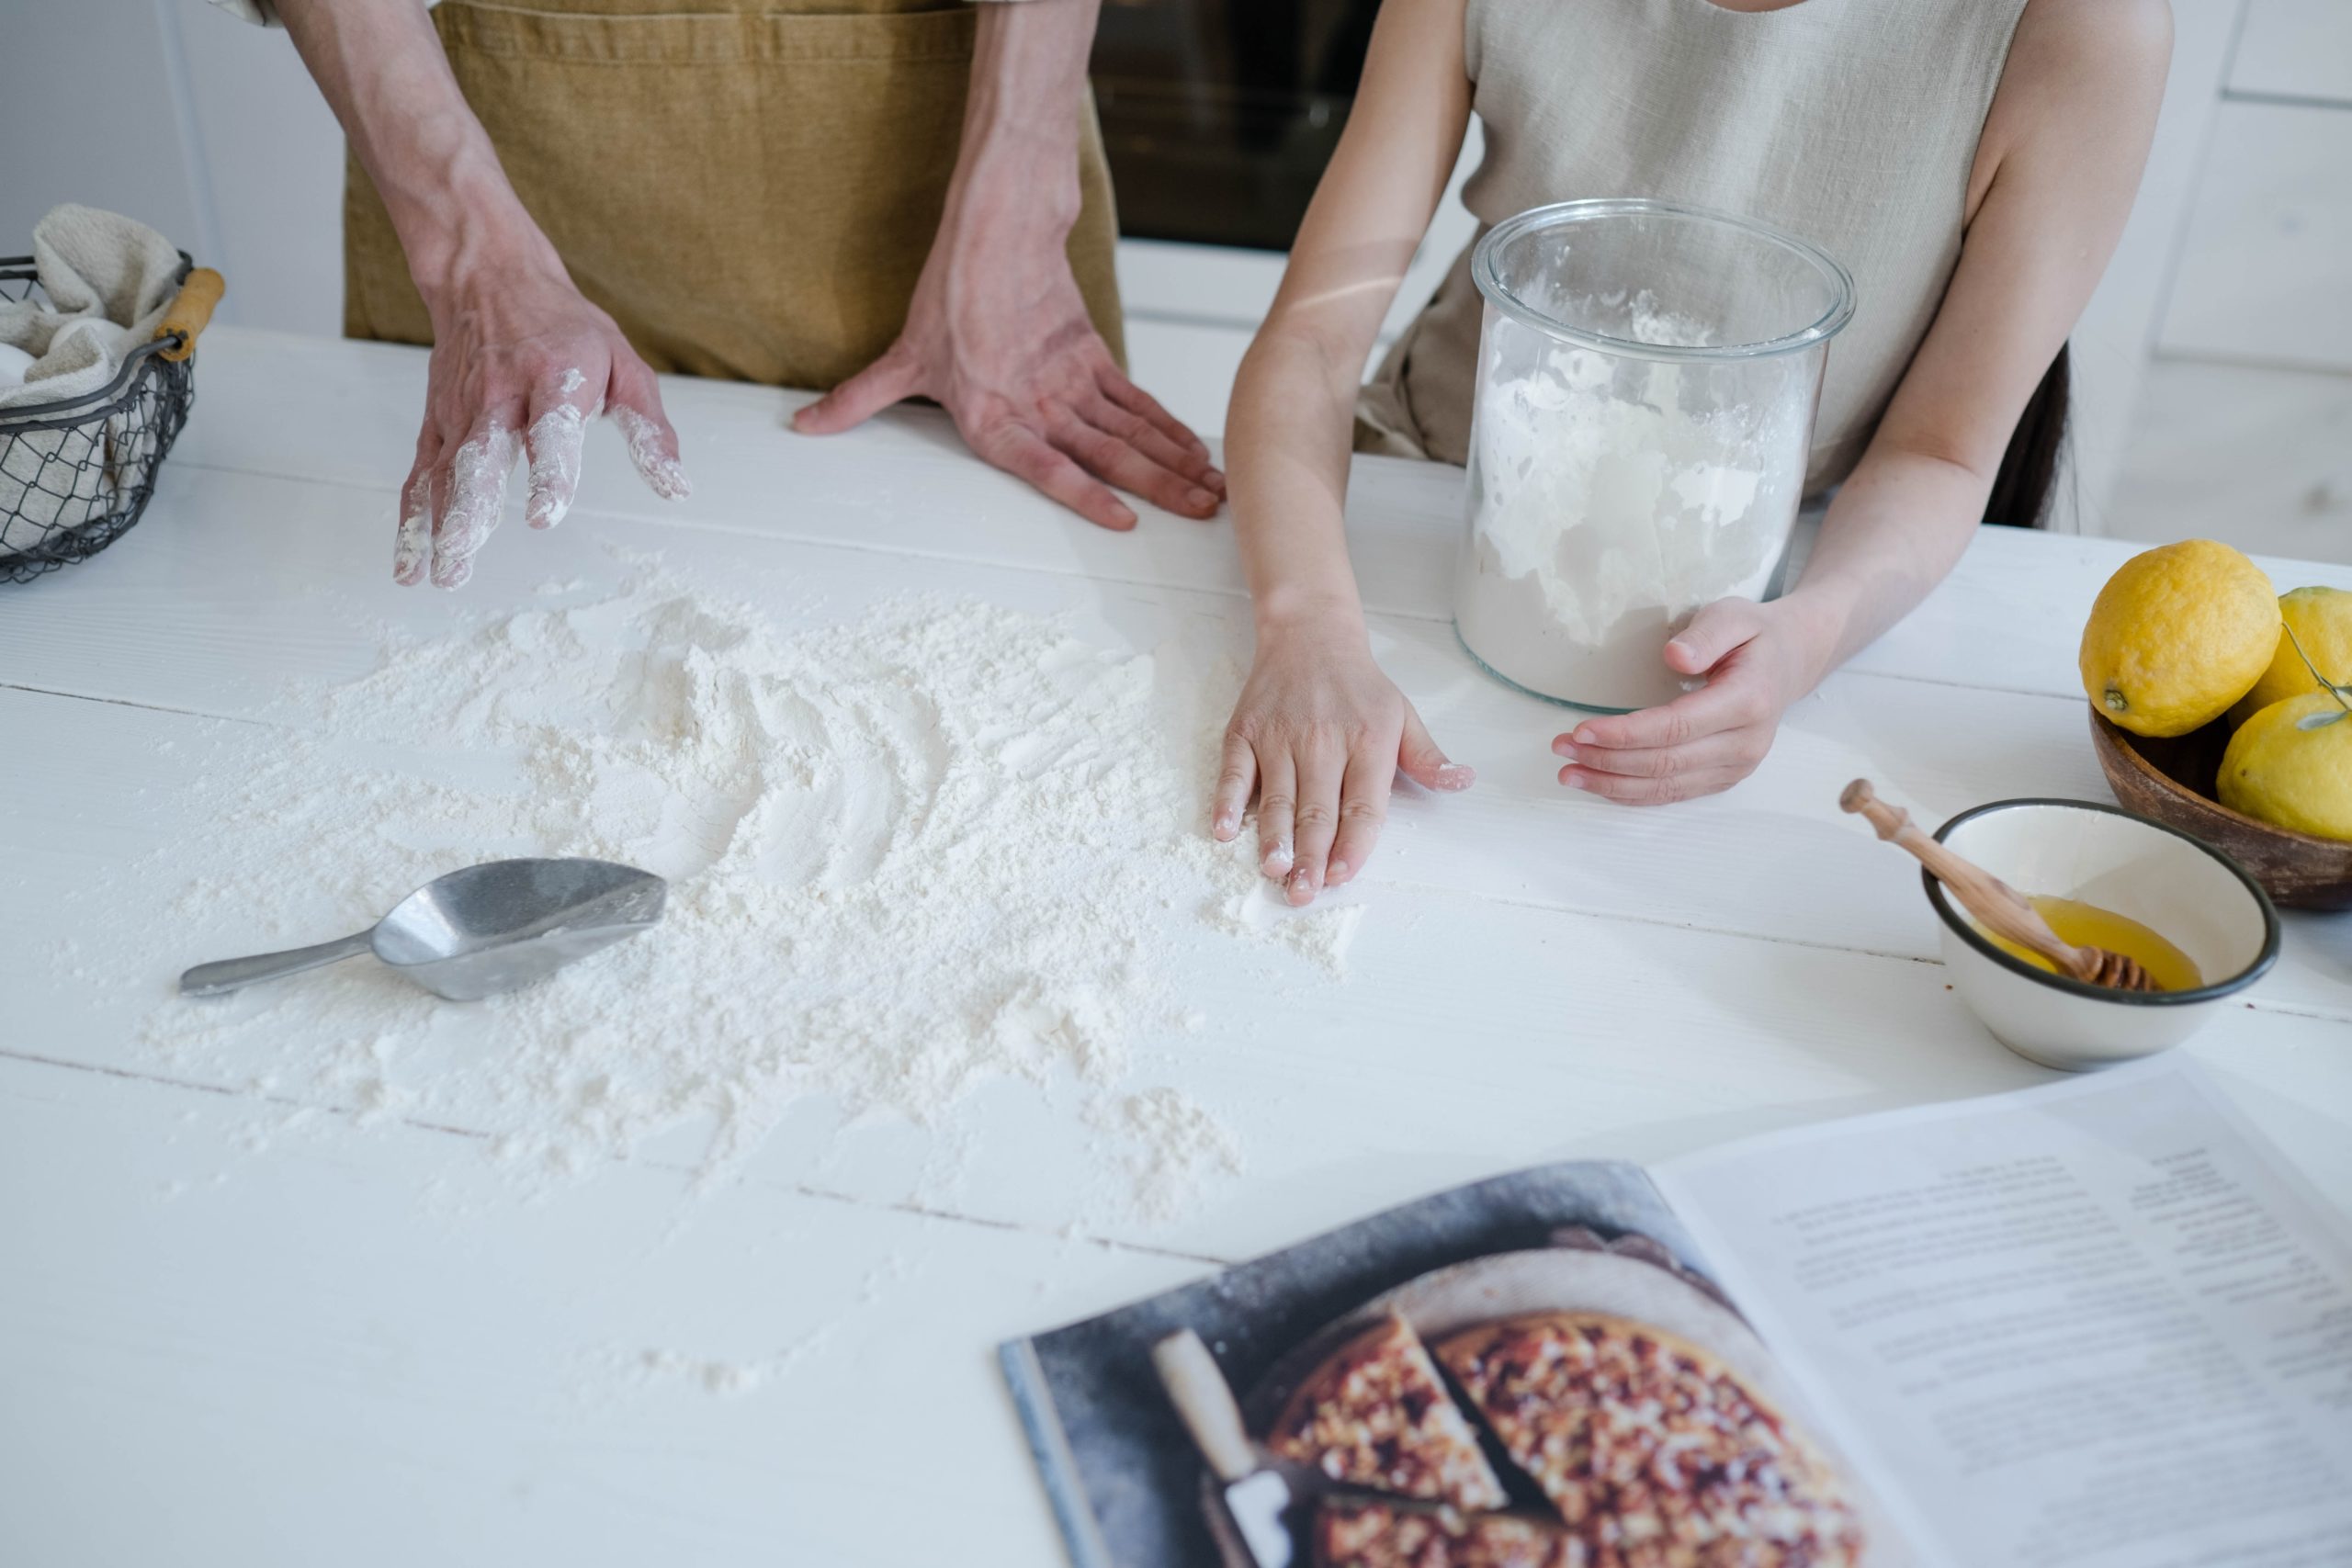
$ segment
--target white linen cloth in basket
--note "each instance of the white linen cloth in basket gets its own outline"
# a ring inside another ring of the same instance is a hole
[[[0,302],[0,341],[34,355],[21,386],[0,387],[0,414],[85,395],[108,386],[130,351],[148,340],[177,294],[180,258],[175,247],[152,228],[118,214],[67,203],[53,209],[35,225],[32,247],[43,299]],[[34,549],[56,528],[74,526],[112,509],[119,485],[112,457],[118,448],[110,421],[0,437],[0,555]]]

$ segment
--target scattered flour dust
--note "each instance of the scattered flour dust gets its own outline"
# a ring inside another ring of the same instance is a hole
[[[536,1190],[586,1173],[673,1128],[713,1128],[702,1177],[729,1174],[804,1100],[829,1098],[847,1119],[896,1118],[944,1133],[958,1100],[989,1080],[1078,1081],[1134,1213],[1167,1218],[1205,1181],[1241,1168],[1239,1145],[1205,1108],[1172,1089],[1132,1089],[1135,1043],[1178,1037],[1205,1021],[1173,980],[1185,942],[1291,950],[1338,976],[1360,910],[1281,911],[1241,846],[1214,845],[1201,830],[1216,733],[1196,713],[1179,722],[1150,657],[1099,651],[1056,621],[973,603],[892,602],[847,623],[794,632],[639,563],[614,596],[579,604],[577,584],[435,640],[389,635],[373,675],[287,696],[284,727],[229,726],[194,816],[209,826],[163,854],[186,883],[174,919],[267,947],[330,935],[290,890],[334,889],[344,929],[360,929],[402,891],[457,866],[503,854],[589,855],[644,865],[673,881],[663,923],[533,988],[458,1010],[363,960],[209,1003],[170,1000],[148,1019],[146,1043],[175,1062],[281,1100],[323,1099],[349,1111],[488,1131],[498,1161]]]
[[[660,1346],[632,1352],[611,1348],[582,1359],[582,1371],[608,1385],[613,1382],[642,1387],[680,1386],[728,1399],[742,1397],[785,1377],[803,1359],[820,1348],[830,1336],[824,1330],[772,1355],[736,1359],[704,1357]]]
[[[1182,1212],[1195,1198],[1201,1181],[1213,1175],[1238,1175],[1243,1168],[1242,1149],[1233,1134],[1203,1106],[1179,1089],[1162,1087],[1126,1096],[1120,1103],[1120,1120],[1136,1156],[1136,1208],[1148,1219],[1166,1220]]]

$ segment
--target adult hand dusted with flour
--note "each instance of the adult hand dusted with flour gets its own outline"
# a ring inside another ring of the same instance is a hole
[[[571,505],[580,476],[582,427],[602,409],[620,423],[639,473],[666,500],[687,493],[675,435],[662,411],[655,378],[606,314],[580,295],[552,246],[521,205],[484,130],[463,97],[424,9],[409,0],[276,0],[275,7],[386,205],[434,329],[425,412],[412,470],[401,490],[393,571],[398,581],[456,588],[470,576],[472,557],[500,519],[508,477],[520,452],[530,457],[529,523],[550,527]]]
[[[402,488],[393,568],[396,581],[454,588],[469,580],[472,558],[500,520],[518,447],[528,458],[527,521],[534,529],[554,526],[569,512],[580,480],[585,423],[608,412],[621,427],[639,475],[663,500],[679,499],[691,489],[677,457],[678,441],[662,411],[656,378],[605,313],[580,296],[549,250],[537,270],[482,265],[424,295],[435,324],[424,413],[413,467]]]
[[[899,339],[874,363],[793,417],[794,428],[809,435],[841,433],[908,397],[927,396],[945,406],[972,451],[1099,525],[1120,531],[1135,526],[1136,513],[1108,487],[1115,485],[1170,511],[1202,519],[1216,513],[1226,486],[1203,441],[1123,374],[1089,318],[1064,245],[1080,208],[1078,148],[1086,62],[1099,0],[1032,0],[982,8],[959,157],[942,219]]]

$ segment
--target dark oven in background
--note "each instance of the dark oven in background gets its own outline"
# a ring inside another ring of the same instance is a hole
[[[1117,196],[1121,231],[1134,237],[1286,251],[1351,107],[1378,0],[1104,0],[1091,70]]]

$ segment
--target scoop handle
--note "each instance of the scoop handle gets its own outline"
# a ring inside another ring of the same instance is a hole
[[[1894,843],[1917,858],[1958,899],[1972,915],[1991,931],[2045,957],[2075,978],[2089,980],[2098,965],[2095,954],[2062,940],[2030,904],[2006,883],[1957,854],[1912,823],[1907,813],[1879,799],[1868,780],[1856,779],[1840,794],[1839,806],[1847,812],[1865,816],[1882,840]]]
[[[181,994],[195,997],[221,996],[251,985],[329,964],[371,951],[372,929],[342,939],[310,946],[199,964],[184,972],[178,985]]]

